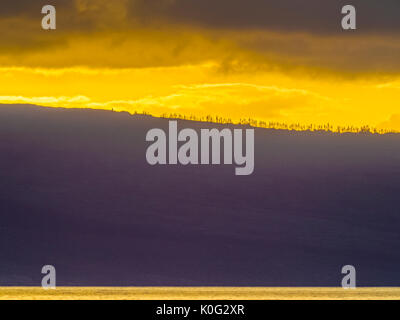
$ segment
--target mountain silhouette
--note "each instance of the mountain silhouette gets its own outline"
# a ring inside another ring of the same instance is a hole
[[[57,272],[57,285],[96,286],[341,286],[342,266],[351,264],[357,269],[357,286],[400,286],[400,134],[338,134],[323,132],[295,132],[255,128],[255,172],[249,176],[235,176],[232,165],[177,165],[149,166],[145,156],[149,142],[145,141],[147,131],[153,128],[168,130],[168,119],[100,110],[49,108],[25,105],[2,105],[0,112],[0,285],[40,285],[42,265],[55,265]],[[234,128],[238,126],[178,120],[178,128]]]

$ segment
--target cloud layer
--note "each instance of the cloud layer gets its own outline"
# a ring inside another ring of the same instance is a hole
[[[0,103],[33,103],[57,106],[99,108],[149,112],[158,115],[175,112],[204,116],[210,114],[238,119],[249,117],[265,120],[322,124],[353,125],[400,126],[396,116],[400,97],[399,83],[400,75],[400,2],[396,0],[377,1],[373,0],[353,0],[357,10],[358,30],[345,32],[341,28],[341,8],[346,1],[294,0],[217,0],[53,0],[57,10],[57,31],[45,31],[41,29],[41,3],[29,0],[3,0],[0,7]]]

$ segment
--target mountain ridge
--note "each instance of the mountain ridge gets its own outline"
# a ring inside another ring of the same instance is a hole
[[[351,263],[357,268],[358,286],[400,286],[400,242],[398,235],[400,224],[398,197],[400,189],[400,135],[346,134],[294,132],[255,128],[255,172],[247,177],[234,176],[231,166],[150,166],[146,163],[145,152],[148,144],[145,140],[146,131],[153,128],[167,128],[169,119],[135,116],[109,111],[44,108],[28,106],[12,106],[0,106],[0,214],[0,285],[40,285],[42,265],[52,264],[57,268],[57,285],[102,286],[341,286],[341,266]],[[220,128],[226,125],[178,120],[179,128]]]

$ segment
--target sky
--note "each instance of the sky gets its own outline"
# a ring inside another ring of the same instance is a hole
[[[250,118],[266,121],[320,125],[329,123],[333,126],[369,126],[384,129],[400,130],[400,18],[400,2],[396,0],[353,0],[349,1],[329,0],[279,0],[67,0],[2,0],[0,6],[0,103],[27,103],[56,107],[111,109],[132,112],[145,112],[158,116],[175,113],[190,116],[203,117],[210,115],[233,119]],[[341,7],[347,4],[355,5],[357,12],[357,30],[343,30],[341,26]],[[43,30],[41,8],[47,4],[54,5],[57,11],[57,30]]]

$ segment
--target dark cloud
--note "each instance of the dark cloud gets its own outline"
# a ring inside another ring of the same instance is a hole
[[[274,30],[282,30],[303,31],[320,33],[327,32],[342,32],[340,21],[341,17],[341,9],[344,5],[352,3],[357,9],[359,31],[373,32],[377,31],[394,32],[400,30],[400,0],[387,0],[383,1],[375,0],[292,0],[174,0],[137,0],[129,2],[131,15],[137,17],[141,17],[143,21],[148,22],[155,17],[175,22],[181,22],[211,27],[242,28],[266,28]]]
[[[266,68],[278,64],[287,68],[302,66],[313,66],[318,68],[376,72],[399,72],[400,33],[400,0],[186,0],[0,0],[0,56],[15,57],[9,64],[20,64],[23,55],[27,56],[33,51],[44,52],[48,49],[71,50],[73,44],[86,37],[88,43],[107,35],[114,40],[106,48],[92,48],[93,52],[104,51],[129,43],[133,47],[149,54],[122,61],[130,66],[132,60],[142,66],[197,62],[201,59],[217,60],[222,61],[222,70],[236,69],[238,65],[248,68]],[[357,32],[344,32],[341,28],[341,6],[351,3],[357,7]],[[47,4],[55,5],[57,9],[57,32],[43,32],[41,25],[41,7]],[[70,51],[71,64],[91,65],[88,59]],[[168,49],[154,53],[156,45],[166,40]],[[165,62],[157,55],[162,51]],[[125,51],[130,47],[125,45]]]
[[[46,5],[53,5],[57,8],[62,9],[73,10],[74,6],[74,0],[1,0],[0,7],[0,17],[30,16],[40,16],[42,7]]]
[[[125,6],[129,13],[128,18],[135,22],[139,22],[147,25],[155,23],[180,23],[215,28],[233,28],[237,29],[254,28],[265,28],[271,30],[277,30],[302,31],[314,33],[327,33],[342,32],[340,21],[342,5],[353,4],[357,9],[358,32],[400,32],[400,0],[324,0],[185,0],[115,0],[111,1],[97,0],[1,0],[0,9],[0,18],[20,16],[39,16],[42,6],[48,4],[55,5],[61,18],[66,17],[61,23],[70,22],[72,28],[74,23],[83,29],[88,26],[96,26],[101,25],[101,21],[93,22],[93,16],[88,16],[78,8],[82,6],[104,8],[105,13],[113,16],[112,6]],[[100,13],[98,20],[104,19],[104,15]],[[91,19],[90,23],[84,23],[87,18]],[[119,24],[118,20],[111,20],[115,24]],[[67,23],[64,28],[68,28]]]

